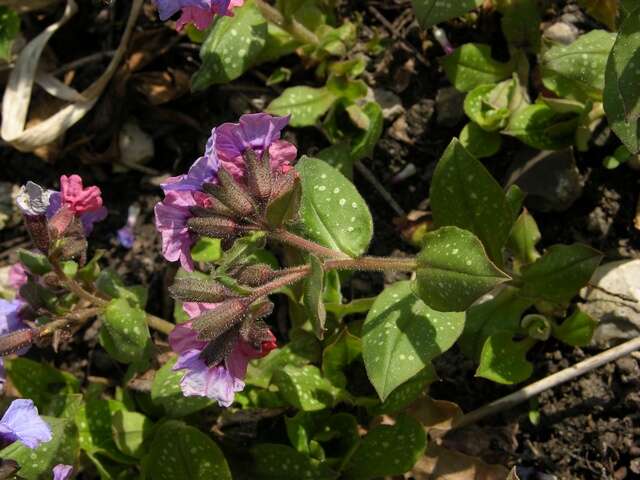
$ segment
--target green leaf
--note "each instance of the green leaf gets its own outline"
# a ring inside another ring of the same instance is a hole
[[[504,287],[495,297],[472,306],[467,313],[465,328],[458,344],[465,355],[474,360],[478,360],[485,341],[489,336],[501,331],[517,332],[520,327],[521,318],[524,312],[533,305],[533,301],[519,296],[519,290],[512,287]]]
[[[553,325],[552,335],[559,340],[571,346],[584,347],[590,344],[593,334],[598,324],[599,323],[586,313],[578,308],[567,318],[559,325]]]
[[[601,101],[604,87],[606,62],[615,40],[615,34],[600,30],[594,30],[578,38],[569,45],[564,45],[555,46],[546,51],[541,57],[542,79],[545,87],[552,91],[562,98],[570,98],[581,100],[588,98],[597,101]]]
[[[351,179],[353,178],[353,165],[354,161],[351,155],[352,148],[349,142],[342,142],[330,146],[317,153],[317,158],[323,160],[343,174],[346,178]]]
[[[322,296],[324,289],[324,271],[322,262],[313,255],[309,255],[308,260],[311,267],[311,274],[304,280],[303,295],[304,307],[310,320],[316,335],[319,339],[323,339],[325,330],[326,312],[323,301]]]
[[[497,132],[490,132],[482,128],[473,122],[469,122],[462,130],[459,136],[460,143],[469,153],[477,158],[484,158],[493,156],[500,150],[502,143],[502,136]]]
[[[336,97],[340,99],[344,99],[350,102],[354,102],[366,96],[368,88],[366,83],[362,80],[356,80],[350,79],[344,76],[338,76],[334,75],[327,80],[326,87]]]
[[[312,365],[308,365],[303,367],[295,367],[291,365],[286,365],[283,369],[276,371],[273,376],[273,383],[278,387],[280,395],[291,405],[303,411],[313,411],[325,409],[334,405],[338,391],[322,374],[318,368]]]
[[[446,313],[432,310],[414,295],[411,282],[403,281],[386,288],[378,297],[368,314],[362,329],[362,341],[363,357],[368,376],[383,402],[393,390],[423,370],[436,357],[451,347],[463,331],[465,319],[464,313],[452,312]]]
[[[7,61],[10,59],[12,46],[15,39],[20,30],[20,17],[16,12],[4,6],[0,6],[0,58]]]
[[[113,269],[104,269],[97,277],[95,285],[97,290],[111,298],[117,299],[118,298],[126,299],[132,304],[144,308],[146,304],[148,296],[148,292],[146,288],[140,285],[126,286],[118,274]]]
[[[100,342],[112,358],[123,363],[131,363],[142,359],[147,355],[150,342],[150,336],[147,324],[145,311],[137,307],[132,307],[124,297],[110,301],[106,308],[103,317],[103,323],[100,333]]]
[[[126,455],[137,458],[141,458],[144,452],[143,444],[150,436],[153,422],[143,415],[137,412],[132,412],[124,410],[118,410],[113,415],[112,421],[113,427],[113,440],[120,451]]]
[[[520,262],[527,264],[533,262],[541,256],[536,249],[536,245],[541,239],[541,234],[534,219],[526,209],[519,216],[514,225],[509,238],[507,246]]]
[[[42,254],[22,249],[19,249],[17,253],[19,262],[23,264],[33,275],[43,275],[50,272],[52,270],[52,266],[46,256]]]
[[[353,257],[359,256],[366,251],[373,234],[373,221],[366,203],[360,195],[353,184],[338,171],[324,161],[304,156],[295,167],[301,175],[303,194],[300,215],[309,238],[324,245],[341,251]]]
[[[474,301],[500,284],[509,280],[508,276],[494,265],[487,256],[479,239],[468,231],[455,227],[443,227],[425,235],[425,246],[417,257],[418,265],[416,283],[416,291],[421,300],[436,311],[466,311]]]
[[[372,155],[375,147],[381,136],[384,124],[384,119],[382,110],[378,103],[374,102],[368,102],[361,110],[367,120],[366,126],[361,127],[363,131],[353,139],[353,145],[351,151],[351,162],[359,161]],[[346,175],[350,177],[353,175]]]
[[[79,281],[87,284],[91,284],[95,282],[99,275],[101,271],[98,261],[104,256],[106,250],[98,250],[94,255],[91,260],[78,270],[76,277]]]
[[[412,5],[414,9],[416,17],[422,28],[427,29],[439,23],[464,15],[481,4],[482,0],[459,0],[446,2],[439,0],[412,0]]]
[[[180,386],[180,382],[186,371],[172,371],[176,358],[170,360],[166,363],[157,371],[151,387],[151,398],[154,404],[163,407],[167,415],[171,417],[182,417],[203,409],[213,404],[210,399],[203,397],[186,397],[182,392]]]
[[[513,222],[513,216],[501,187],[481,163],[464,149],[458,140],[454,139],[443,154],[436,167],[431,185],[430,196],[434,222],[439,226],[454,226],[471,231],[481,240],[492,260],[498,264],[502,264],[502,250],[508,238]]]
[[[314,335],[308,332],[301,330],[292,330],[290,333],[290,342],[283,347],[274,350],[265,357],[251,362],[248,367],[246,381],[247,385],[252,385],[263,388],[267,388],[271,382],[274,373],[282,369],[287,365],[291,365],[299,367],[318,360],[321,354],[321,350],[320,343]]]
[[[622,24],[608,59],[606,66],[604,96],[604,107],[609,124],[615,133],[632,153],[638,153],[640,149],[640,94],[638,90],[640,75],[637,68],[640,52],[640,7],[633,12],[629,14]]]
[[[202,65],[192,78],[192,87],[194,91],[202,90],[213,84],[224,84],[239,77],[255,64],[266,43],[267,31],[267,23],[253,2],[246,2],[243,7],[234,9],[234,15],[219,17],[209,35],[201,47],[200,54]]]
[[[314,126],[319,120],[331,107],[336,102],[337,98],[327,87],[317,88],[302,86],[297,86],[285,89],[281,95],[270,103],[266,110],[269,113],[281,116],[291,115],[290,125],[294,127]]]
[[[42,413],[58,414],[61,412],[51,410],[50,406],[57,395],[74,393],[79,390],[80,382],[74,376],[56,369],[42,362],[38,362],[22,357],[4,359],[4,365],[7,375],[22,397],[31,398]]]
[[[252,454],[254,458],[254,477],[263,480],[334,480],[338,478],[338,474],[329,468],[326,464],[315,461],[308,456],[300,453],[288,446],[284,445],[263,443],[256,445],[252,450]]]
[[[526,358],[526,354],[536,340],[529,338],[517,342],[513,340],[511,332],[500,332],[491,336],[486,340],[481,353],[479,366],[476,372],[476,376],[486,378],[495,382],[508,385],[518,383],[523,381],[530,377],[533,371],[533,366]]]
[[[384,402],[370,409],[372,415],[394,414],[404,410],[422,395],[424,394],[430,384],[438,380],[437,373],[430,362],[427,367],[392,391]]]
[[[100,453],[118,462],[125,463],[135,463],[135,460],[122,453],[117,447],[112,437],[112,431],[113,415],[117,412],[125,409],[124,405],[120,402],[113,400],[94,399],[88,401],[79,408],[75,416],[75,421],[78,429],[79,437],[79,445],[84,451],[92,453]]]
[[[43,416],[42,419],[50,426],[52,433],[52,440],[41,444],[37,449],[30,449],[20,442],[15,442],[7,447],[0,451],[0,458],[7,460],[15,460],[20,466],[19,477],[28,480],[39,480],[51,478],[51,471],[56,464],[74,464],[78,454],[78,439],[75,425],[70,420]]]
[[[145,463],[147,478],[155,480],[231,480],[232,478],[227,462],[222,452],[209,436],[197,429],[175,420],[165,422],[158,430],[150,449],[149,460]]]
[[[194,261],[199,262],[214,262],[220,259],[222,255],[221,243],[220,239],[205,237],[200,237],[191,250],[191,255]]]
[[[502,133],[513,136],[530,146],[537,149],[546,150],[556,150],[572,145],[579,120],[579,115],[570,113],[566,114],[559,114],[545,103],[536,103],[523,108],[511,117],[509,125]]]
[[[522,295],[529,298],[548,300],[552,302],[563,303],[568,302],[587,283],[604,256],[600,252],[588,246],[579,244],[571,245],[555,245],[548,249],[543,256],[533,263],[522,268]]]
[[[522,190],[517,184],[512,184],[507,190],[505,194],[507,202],[512,213],[514,221],[515,222],[520,214],[522,207],[526,194]]]
[[[327,346],[323,352],[322,363],[322,368],[324,375],[334,386],[344,389],[347,387],[347,378],[343,370],[361,356],[362,350],[362,343],[360,339],[352,334],[346,328],[341,331],[333,342]]]
[[[541,15],[537,0],[507,0],[498,2],[498,9],[502,15],[501,22],[502,30],[511,48],[520,49],[524,49],[532,53],[537,53],[540,48],[540,42],[541,36],[540,31]]]
[[[488,101],[488,99],[498,86],[490,84],[488,85],[479,85],[469,92],[465,98],[464,105],[464,109],[467,116],[474,122],[483,129],[489,132],[493,132],[503,129],[507,124],[510,114],[509,109],[504,107],[500,108],[494,108]],[[504,82],[511,82],[509,80]]]
[[[406,415],[401,415],[396,420],[395,425],[379,425],[373,428],[362,440],[350,459],[344,471],[345,480],[363,480],[387,476],[400,475],[411,469],[422,454],[426,446],[426,435],[422,426],[414,419]]]
[[[263,232],[255,232],[247,236],[235,240],[231,248],[225,251],[219,263],[216,273],[225,273],[228,269],[264,247],[266,243],[265,239],[267,235]]]
[[[512,60],[506,63],[496,61],[491,56],[491,50],[488,45],[471,43],[466,43],[455,50],[452,54],[445,57],[441,60],[442,65],[449,80],[459,91],[468,92],[480,85],[496,83],[509,77],[515,69],[515,62]]]

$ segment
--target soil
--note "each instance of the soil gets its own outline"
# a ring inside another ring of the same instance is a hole
[[[209,88],[206,92],[182,96],[156,107],[137,94],[132,82],[111,86],[91,114],[68,133],[59,155],[50,155],[48,164],[32,154],[23,154],[3,145],[0,150],[3,165],[0,180],[23,185],[28,179],[54,188],[61,173],[79,172],[88,184],[100,185],[110,215],[97,226],[90,245],[105,250],[105,262],[125,277],[126,281],[150,286],[149,311],[170,318],[172,306],[164,293],[175,268],[162,260],[153,222],[153,205],[160,199],[159,178],[183,172],[200,155],[212,125],[236,119],[238,115],[265,104],[277,95],[276,89],[265,88],[257,75],[250,73],[229,85]],[[537,406],[522,406],[462,431],[446,440],[465,452],[510,467],[519,465],[522,479],[544,478],[536,475],[546,473],[563,479],[634,478],[640,474],[640,369],[637,358],[629,356],[570,383],[540,395]],[[353,0],[341,3],[340,14],[353,20],[357,12],[363,16],[363,41],[368,41],[375,28],[388,36],[390,24],[398,37],[390,41],[384,52],[373,60],[366,77],[372,87],[389,90],[399,96],[406,112],[404,127],[389,120],[372,158],[362,162],[404,211],[428,210],[428,187],[436,162],[453,136],[466,124],[455,95],[446,100],[447,81],[436,59],[443,54],[438,45],[431,44],[413,20],[408,0]],[[640,234],[633,226],[640,177],[625,166],[610,171],[601,167],[601,158],[615,148],[615,139],[603,131],[602,140],[586,153],[576,152],[576,161],[583,185],[582,196],[564,212],[533,212],[542,232],[543,248],[551,243],[585,242],[605,252],[606,260],[640,257]],[[95,10],[73,20],[54,40],[52,50],[61,64],[89,54],[115,49],[126,13],[120,2],[92,2]],[[454,348],[439,359],[436,365],[442,380],[431,387],[434,398],[455,401],[467,412],[514,390],[472,376],[476,367]],[[356,168],[354,182],[372,209],[376,234],[369,252],[382,255],[415,253],[415,249],[400,240],[400,233],[393,220],[400,216]],[[134,118],[155,143],[155,155],[146,172],[131,170],[115,174],[112,170],[114,135],[125,121]],[[580,350],[549,341],[533,350],[530,359],[537,368],[532,379],[541,378],[597,352],[593,349]],[[141,73],[176,69],[191,75],[198,66],[197,49],[185,36],[156,55],[152,52]],[[498,16],[485,15],[473,29],[458,21],[451,22],[449,36],[454,46],[474,40],[500,46]],[[98,347],[91,347],[90,365],[71,347],[54,359],[79,374],[108,373],[113,366]],[[0,231],[0,266],[14,262],[16,248],[28,246],[27,234],[21,226]],[[116,243],[116,230],[125,224],[128,205],[138,201],[142,209],[133,250],[126,250]],[[299,146],[299,151],[312,153],[329,145],[316,129],[289,129],[288,138]],[[497,179],[504,180],[519,142],[506,140],[500,154],[485,162]],[[366,296],[377,292],[385,281],[381,275],[356,276],[345,288],[345,295]],[[167,32],[152,24],[153,12],[140,19],[140,30],[159,43]],[[30,17],[25,26],[27,36],[32,36],[60,12]],[[567,11],[576,12],[573,2],[555,2],[544,20],[552,20]],[[79,78],[95,78],[105,62],[81,68]],[[313,84],[312,74],[296,68],[292,82]],[[529,408],[537,410],[538,424],[531,423]],[[402,181],[395,178],[400,172],[416,170]],[[268,76],[272,66],[263,66],[257,71]],[[401,126],[409,141],[398,139]],[[80,49],[65,47],[71,43]]]

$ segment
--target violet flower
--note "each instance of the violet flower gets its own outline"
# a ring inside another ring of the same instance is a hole
[[[41,443],[50,441],[52,438],[52,433],[50,428],[46,422],[38,415],[38,411],[31,399],[17,399],[12,402],[0,421],[0,439],[8,444],[19,441],[31,449],[37,448]]]
[[[23,285],[27,283],[28,279],[27,275],[27,271],[22,263],[19,262],[12,265],[9,270],[8,275],[8,286],[14,290],[18,293],[20,289]]]
[[[137,219],[140,213],[140,207],[136,204],[131,204],[128,210],[128,215],[127,220],[125,226],[117,231],[118,240],[121,246],[127,249],[131,249],[133,246],[135,240],[134,229],[137,222]]]
[[[197,333],[191,327],[191,321],[177,326],[168,337],[172,349],[180,356],[172,369],[177,370],[187,370],[180,383],[182,392],[186,396],[198,396],[207,397],[218,402],[219,406],[228,407],[233,403],[235,393],[243,390],[245,385],[244,381],[248,363],[251,359],[263,357],[277,347],[275,337],[269,332],[270,336],[269,340],[262,342],[260,350],[255,349],[242,339],[238,339],[232,351],[225,361],[217,365],[207,366],[200,356],[208,341],[197,340]],[[207,304],[188,302],[183,307],[192,319],[203,312],[217,307],[217,304]]]
[[[19,299],[9,300],[0,299],[0,335],[5,335],[28,327],[23,323],[20,315],[22,309],[26,306],[25,302]],[[4,384],[6,380],[3,358],[0,358],[0,390],[4,389]],[[18,355],[22,355],[28,351],[28,347],[17,352]]]
[[[232,16],[232,9],[243,5],[244,0],[154,0],[158,9],[160,18],[163,22],[179,11],[181,11],[181,15],[176,24],[176,30],[181,31],[186,24],[193,23],[200,30],[205,30],[211,23],[215,15]]]
[[[272,169],[283,173],[291,168],[296,159],[297,151],[295,146],[280,139],[281,131],[288,125],[289,117],[276,117],[262,113],[242,115],[238,123],[225,123],[214,129],[206,145],[204,156],[197,159],[186,174],[170,178],[161,185],[166,198],[155,206],[156,226],[162,237],[162,249],[164,257],[169,261],[180,260],[182,267],[191,272],[193,267],[190,250],[196,238],[187,227],[187,221],[192,217],[190,206],[207,206],[208,197],[200,192],[205,182],[216,182],[218,169],[222,166],[238,180],[243,180],[246,168],[242,155],[249,148],[253,149],[258,155],[262,155],[265,150],[269,151]]]
[[[73,466],[69,465],[61,464],[57,464],[53,469],[53,480],[67,480],[71,478],[73,474]]]

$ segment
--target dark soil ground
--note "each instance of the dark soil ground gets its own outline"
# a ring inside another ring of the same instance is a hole
[[[156,107],[138,93],[145,74],[175,69],[190,75],[198,66],[197,48],[185,36],[177,40],[167,28],[159,28],[150,9],[148,18],[141,18],[134,47],[146,55],[142,67],[113,83],[91,114],[69,132],[63,144],[47,149],[48,164],[31,154],[22,154],[6,146],[0,147],[0,180],[21,184],[29,179],[56,188],[60,173],[80,172],[89,184],[100,185],[110,216],[94,231],[92,247],[106,249],[105,260],[130,282],[151,286],[148,310],[161,316],[170,317],[172,308],[164,292],[173,271],[160,257],[158,240],[153,225],[153,206],[160,198],[159,177],[184,171],[202,150],[211,126],[262,106],[278,93],[264,85],[255,73],[250,73],[230,85],[210,88],[204,93],[182,96]],[[527,412],[536,406],[524,406],[461,431],[448,441],[469,453],[509,467],[518,465],[565,479],[640,478],[640,368],[636,357],[628,357],[538,397],[538,425],[532,423]],[[458,103],[437,104],[436,99],[448,83],[436,61],[442,53],[414,23],[408,0],[353,0],[342,4],[340,11],[345,17],[363,16],[363,42],[376,30],[389,38],[387,49],[372,61],[366,77],[372,87],[387,89],[398,95],[405,110],[404,138],[398,134],[398,126],[388,121],[373,158],[363,162],[404,211],[427,210],[428,187],[436,161],[452,137],[457,135],[465,122]],[[638,175],[625,167],[609,171],[601,167],[602,156],[612,150],[613,140],[606,132],[587,154],[577,153],[577,165],[584,188],[579,199],[562,212],[532,212],[540,224],[544,246],[553,243],[586,242],[603,251],[609,260],[625,257],[640,258],[640,233],[632,227],[638,192]],[[54,40],[50,54],[61,64],[97,52],[116,48],[126,9],[119,1],[108,5],[93,1],[94,11],[85,8]],[[431,388],[434,398],[450,400],[470,411],[513,390],[472,376],[476,367],[454,349],[440,358],[436,365],[442,380]],[[371,250],[375,255],[414,251],[403,241],[393,220],[400,216],[361,173],[356,170],[354,181],[372,209],[376,233]],[[114,139],[123,122],[134,117],[155,142],[155,156],[144,172],[132,170],[115,174],[111,165],[118,157]],[[597,352],[593,349],[574,349],[549,341],[532,352],[530,359],[536,367],[534,378],[541,378]],[[448,30],[453,45],[476,40],[501,46],[498,17],[491,15],[481,18],[476,29],[454,21]],[[128,206],[137,201],[143,212],[133,250],[126,250],[116,244],[116,230],[124,224]],[[0,265],[14,262],[16,248],[28,246],[28,238],[22,226],[0,231]],[[316,129],[299,129],[288,133],[301,152],[313,153],[329,144]],[[500,154],[485,163],[498,179],[503,181],[520,144],[506,141]],[[384,285],[382,276],[359,276],[345,288],[349,295],[368,296]],[[49,15],[31,15],[23,29],[31,37],[60,12]],[[99,346],[84,373],[105,374],[111,366],[101,363]],[[80,68],[78,79],[93,79],[104,66],[103,61]],[[552,20],[567,10],[575,12],[575,5],[558,2],[544,20]],[[296,67],[293,80],[313,85],[312,75]],[[61,363],[82,369],[70,348]],[[412,163],[416,172],[402,181],[393,180]],[[257,71],[268,76],[271,66],[263,66]],[[593,28],[590,18],[579,28]]]

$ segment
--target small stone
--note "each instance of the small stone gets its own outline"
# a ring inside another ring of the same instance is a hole
[[[461,123],[465,116],[463,106],[464,104],[465,94],[452,87],[446,87],[438,90],[435,101],[436,107],[438,125],[446,127],[453,127]]]
[[[574,42],[578,38],[579,30],[572,24],[561,21],[553,24],[544,31],[543,36],[550,41],[558,43],[562,45],[568,45]]]
[[[386,89],[377,88],[375,89],[368,89],[367,95],[364,100],[370,102],[377,102],[380,106],[385,120],[391,121],[397,118],[405,112],[402,101],[398,95]]]

